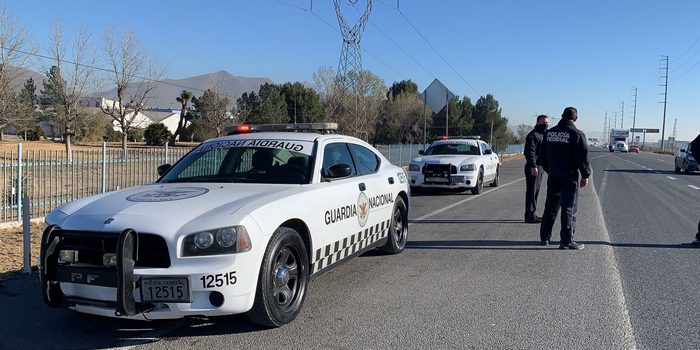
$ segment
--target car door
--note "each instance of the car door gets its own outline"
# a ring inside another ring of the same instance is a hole
[[[321,183],[313,201],[323,203],[321,209],[323,215],[319,215],[322,219],[323,234],[315,237],[316,241],[312,258],[313,263],[311,272],[315,273],[326,267],[335,263],[360,249],[357,235],[362,219],[360,205],[368,201],[361,198],[363,191],[363,179],[359,176],[347,143],[342,140],[328,140],[320,146],[321,152]],[[350,173],[346,176],[333,176],[331,168],[340,164],[350,165]]]
[[[367,216],[365,225],[361,225],[357,230],[363,230],[363,235],[374,236],[369,238],[369,243],[373,242],[386,236],[394,205],[394,195],[393,184],[398,180],[395,173],[380,173],[381,159],[373,151],[363,145],[355,143],[347,143],[350,149],[356,164],[361,182],[365,188],[364,192],[368,201],[366,209]]]
[[[480,142],[480,145],[484,161],[484,180],[490,180],[494,178],[496,173],[498,161],[498,157],[485,142]]]

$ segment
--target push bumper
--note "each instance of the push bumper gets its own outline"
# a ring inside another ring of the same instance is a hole
[[[52,307],[66,307],[77,304],[116,309],[115,316],[132,316],[153,308],[152,304],[137,303],[133,297],[136,284],[134,277],[134,269],[138,247],[138,233],[130,228],[118,234],[116,252],[116,267],[92,265],[62,266],[59,262],[59,252],[63,245],[64,239],[68,237],[76,238],[87,234],[82,232],[64,231],[53,225],[46,228],[43,233],[40,254],[39,274],[43,298],[46,304]],[[60,286],[60,282],[86,282],[93,286],[116,288],[117,292],[116,302],[65,295]],[[115,234],[101,234],[108,238],[113,238]],[[92,238],[99,233],[91,232],[89,234]]]

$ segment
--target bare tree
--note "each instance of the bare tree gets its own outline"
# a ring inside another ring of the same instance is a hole
[[[66,48],[64,44],[63,33],[60,24],[55,24],[53,32],[53,39],[51,51],[54,64],[48,69],[47,76],[42,94],[44,100],[45,112],[53,122],[62,129],[68,160],[72,161],[72,137],[75,133],[75,129],[86,115],[84,101],[86,99],[89,86],[94,82],[94,66],[96,59],[94,52],[91,48],[89,32],[85,29],[80,29],[73,43],[69,54],[66,53]],[[64,58],[70,56],[70,60]]]
[[[112,68],[110,83],[116,87],[116,99],[110,102],[100,104],[102,111],[113,119],[122,132],[122,143],[123,157],[127,158],[127,143],[129,131],[134,127],[139,127],[142,121],[139,117],[139,113],[145,108],[149,97],[164,74],[164,71],[148,58],[145,52],[137,42],[132,32],[127,32],[117,38],[113,30],[108,30],[105,34],[104,38],[107,58]]]
[[[26,124],[26,120],[17,120],[21,114],[15,113],[18,106],[15,92],[12,87],[18,77],[19,71],[14,67],[23,67],[29,59],[30,53],[34,51],[29,45],[26,29],[11,18],[7,14],[4,7],[0,7],[0,139],[2,139],[2,130],[10,125],[15,125]]]
[[[517,143],[525,143],[528,134],[533,128],[532,126],[523,123],[518,125],[516,130],[515,133],[515,139]]]

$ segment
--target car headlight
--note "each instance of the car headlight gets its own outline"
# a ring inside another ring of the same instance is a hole
[[[251,250],[251,244],[249,236],[244,226],[234,226],[199,232],[192,234],[186,236],[183,241],[182,252],[182,256],[201,256],[229,254],[244,252]]]
[[[475,164],[465,164],[460,166],[460,171],[474,171],[476,168]]]
[[[410,163],[408,169],[410,171],[420,171],[420,165],[412,163]]]

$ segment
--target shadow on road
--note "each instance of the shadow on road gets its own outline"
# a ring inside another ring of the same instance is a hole
[[[549,247],[540,246],[538,241],[497,240],[444,240],[437,241],[433,240],[431,241],[408,241],[406,247],[408,249],[465,249],[488,250],[536,250],[557,248],[559,241],[553,241]],[[700,249],[700,245],[696,245],[689,243],[614,243],[603,241],[576,241],[590,246],[603,245],[618,248],[639,248],[666,249],[670,248],[679,249]]]
[[[437,220],[433,219],[433,220],[427,219],[429,220],[409,220],[409,224],[445,224],[468,223],[518,223],[523,225],[524,221],[520,219],[472,219],[464,220],[466,219],[456,220],[452,219],[444,220]]]
[[[671,175],[676,174],[674,171],[670,170],[664,170],[644,169],[608,169],[603,171],[607,172],[622,173],[645,174],[654,174]]]

